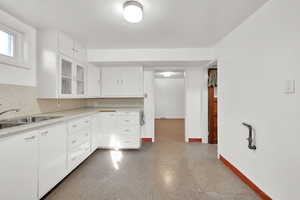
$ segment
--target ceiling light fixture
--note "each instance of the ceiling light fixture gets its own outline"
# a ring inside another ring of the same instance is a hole
[[[177,72],[162,72],[159,74],[165,77],[170,77],[177,74],[175,73]]]
[[[142,4],[136,1],[128,1],[124,3],[123,10],[123,15],[126,21],[130,22],[131,23],[136,23],[140,22],[143,18],[143,8]]]

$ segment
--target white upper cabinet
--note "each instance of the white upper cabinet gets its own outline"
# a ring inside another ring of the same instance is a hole
[[[37,74],[38,84],[37,82],[38,90],[38,98],[85,98],[87,84],[86,80],[87,72],[86,66],[87,64],[86,55],[86,49],[81,45],[66,35],[57,31],[52,31],[47,30],[38,32],[38,63]]]
[[[104,67],[103,66],[101,75],[102,85],[102,97],[143,97],[143,68],[141,67]]]
[[[100,68],[92,65],[90,65],[88,66],[87,82],[87,93],[89,98],[97,98],[101,97],[101,87],[100,89],[101,81],[101,72]]]
[[[83,45],[76,41],[71,38],[65,34],[60,32],[58,34],[58,46],[59,52],[63,54],[80,62],[86,62],[87,58],[87,54],[86,49]]]
[[[74,41],[69,37],[63,33],[58,33],[58,46],[59,52],[65,55],[70,57],[71,59],[74,55]]]
[[[74,55],[75,59],[79,60],[77,61],[82,61],[82,62],[87,60],[87,51],[85,47],[81,44],[75,41],[74,43],[74,47],[73,52],[74,50]]]
[[[83,98],[86,93],[86,67],[80,64],[76,64],[75,71],[76,69],[76,77],[75,75],[76,79],[75,83],[76,91],[76,96],[78,97],[82,96]]]

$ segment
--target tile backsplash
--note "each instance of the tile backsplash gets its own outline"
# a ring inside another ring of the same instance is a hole
[[[50,99],[37,99],[37,87],[10,85],[0,84],[0,112],[7,109],[18,108],[20,109],[20,112],[16,113],[15,112],[7,113],[1,116],[0,115],[0,119],[13,117],[20,116],[36,114],[49,112],[53,112],[72,109],[81,108],[87,106],[87,101],[84,99],[68,99],[64,100]]]
[[[143,98],[107,98],[105,99],[88,99],[87,101],[87,105],[90,107],[116,108],[125,108],[123,107],[130,108],[142,108],[144,104],[144,102]]]
[[[137,108],[135,107],[142,108],[144,103],[143,98],[125,98],[103,99],[41,99],[37,99],[37,88],[35,87],[0,84],[0,112],[9,109],[13,109],[17,108],[20,109],[20,112],[12,112],[0,115],[0,119],[2,119],[20,116],[37,114],[41,113],[54,112],[73,109],[88,107],[101,107],[105,108],[109,107],[118,108]]]

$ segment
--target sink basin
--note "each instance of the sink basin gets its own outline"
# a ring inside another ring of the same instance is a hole
[[[2,120],[0,122],[0,129],[2,129],[12,127],[28,124],[39,122],[40,122],[53,119],[61,118],[63,116],[24,116],[26,117],[12,118],[14,119]]]

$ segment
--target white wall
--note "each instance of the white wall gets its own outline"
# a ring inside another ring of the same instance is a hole
[[[0,10],[0,23],[5,25],[11,28],[24,33],[25,37],[26,46],[29,50],[26,52],[27,60],[26,67],[30,68],[28,69],[22,68],[4,64],[0,64],[0,84],[9,84],[29,86],[36,86],[36,32],[35,28],[25,24],[19,20],[12,16]]]
[[[172,119],[181,118],[181,119],[185,118],[185,87],[184,78],[174,78],[176,79],[168,78],[156,78],[155,81],[155,118],[168,118]]]
[[[177,61],[181,62],[190,61],[208,61],[212,59],[212,48],[183,48],[179,49],[88,49],[88,61],[91,62],[105,62],[103,63],[110,62],[146,62],[150,61],[152,62],[171,61],[175,62]]]
[[[190,68],[186,69],[185,84],[185,108],[186,112],[185,123],[186,141],[188,141],[188,138],[202,138],[204,143],[207,143],[208,131],[208,120],[207,111],[208,107],[207,86],[207,69],[199,67],[200,68]]]
[[[300,69],[299,65],[300,47],[300,2],[295,0],[271,0],[235,30],[221,41],[216,47],[216,55],[218,59],[219,69],[219,153],[233,164],[265,192],[276,200],[299,199],[300,193],[299,187],[300,173],[300,152],[299,148],[300,134],[299,120],[300,116],[300,91],[296,85],[296,94],[284,94],[284,84],[286,80],[296,80],[296,84],[300,84]],[[247,122],[253,125],[256,131],[256,139],[257,151],[248,150],[246,138],[249,132],[240,123]]]

